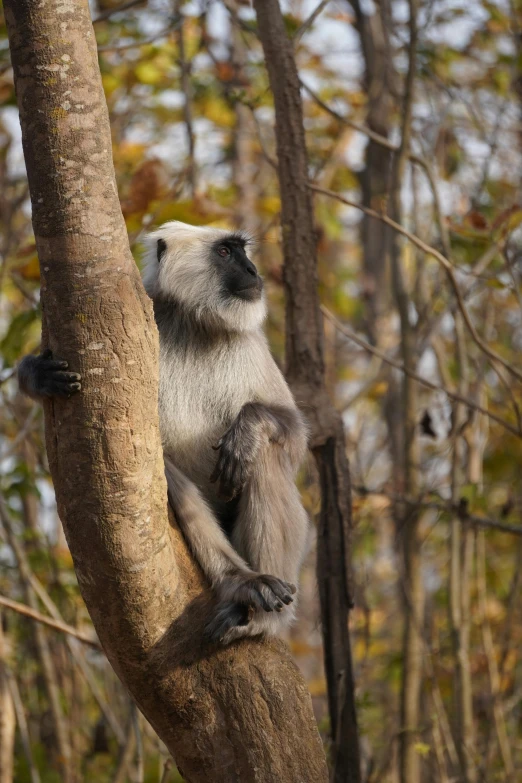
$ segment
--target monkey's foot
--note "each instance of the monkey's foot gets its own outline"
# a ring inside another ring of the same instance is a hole
[[[252,608],[230,601],[223,601],[218,604],[214,615],[205,627],[204,636],[205,640],[211,643],[229,644],[239,637],[238,630],[248,625],[254,613]]]
[[[296,587],[271,575],[261,574],[237,574],[226,577],[216,588],[221,600],[270,612],[274,611],[281,612],[284,606],[293,602],[292,595],[296,593]]]
[[[68,372],[68,362],[64,360],[53,359],[51,350],[46,350],[43,354],[36,356],[26,356],[19,367],[19,377],[22,383],[25,375],[27,381],[26,386],[37,395],[42,397],[63,396],[67,397],[81,390],[81,377],[78,373]]]

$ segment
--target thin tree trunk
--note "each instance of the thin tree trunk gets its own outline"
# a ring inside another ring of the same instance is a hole
[[[9,686],[9,676],[5,661],[7,654],[7,646],[6,637],[2,628],[2,617],[0,612],[0,783],[13,783],[14,755],[14,746],[16,722],[14,706]]]
[[[14,526],[5,504],[0,497],[0,520],[6,532],[6,536],[11,543],[21,577],[26,579],[35,596],[41,601],[53,619],[60,623],[65,624],[57,607],[33,573],[24,546],[15,535]],[[66,642],[75,665],[83,675],[103,715],[116,737],[121,747],[125,742],[125,735],[112,709],[105,699],[94,675],[87,661],[81,645],[77,639],[67,635]],[[37,525],[34,529],[38,529]]]
[[[128,721],[125,743],[120,748],[116,770],[111,783],[124,783],[128,778],[129,769],[132,763],[136,742],[133,720],[131,715]]]
[[[492,632],[487,613],[486,547],[484,530],[478,530],[477,535],[477,588],[479,603],[480,622],[484,649],[488,665],[489,680],[492,703],[492,715],[494,723],[502,761],[504,767],[506,783],[514,782],[515,769],[513,761],[510,739],[508,735],[501,697],[501,683]]]
[[[181,8],[181,2],[176,0],[174,7],[174,13],[176,36],[176,40],[178,48],[181,88],[183,95],[183,113],[188,150],[187,178],[192,199],[196,196],[197,182],[197,170],[195,156],[195,136],[193,127],[192,104],[193,92],[191,82],[191,65],[186,56],[185,41],[185,18]]]
[[[40,783],[40,776],[33,757],[27,722],[23,704],[20,695],[17,682],[13,674],[6,668],[7,680],[16,716],[18,730],[24,754],[28,765],[31,783]]]
[[[48,699],[56,745],[56,761],[52,760],[60,770],[64,782],[75,780],[73,754],[67,719],[62,706],[62,698],[55,658],[52,653],[47,633],[43,627],[34,623],[32,630]],[[28,554],[36,549],[41,533],[38,521],[38,504],[36,494],[29,492],[22,497],[23,521],[26,537],[20,541],[9,519],[3,514],[2,519],[7,535],[8,542],[13,550],[26,603],[34,610],[38,610],[38,600],[31,581],[32,573],[29,565]],[[36,460],[33,447],[25,441],[21,451],[32,473],[36,469]]]
[[[419,737],[420,699],[423,671],[423,648],[422,631],[424,624],[424,594],[422,572],[420,521],[418,510],[405,504],[396,504],[396,521],[403,565],[403,592],[405,620],[402,651],[402,677],[400,703],[401,727],[399,746],[400,783],[417,783],[420,779],[420,755],[415,747]],[[399,224],[401,219],[401,190],[410,148],[411,132],[416,66],[418,0],[409,0],[409,63],[405,86],[400,148],[394,161],[390,199],[391,216]],[[403,375],[401,404],[403,451],[399,474],[399,492],[403,492],[409,497],[416,497],[419,489],[419,452],[417,400],[418,394],[417,383],[407,375]],[[404,366],[415,372],[416,356],[415,331],[410,319],[410,297],[407,290],[401,255],[401,239],[395,234],[391,241],[391,277],[393,294],[400,321],[401,351]]]
[[[481,628],[483,645],[488,667],[491,701],[491,718],[497,738],[501,759],[504,767],[506,783],[514,781],[516,775],[510,740],[507,729],[501,693],[501,680],[492,632],[487,613],[487,586],[486,569],[487,561],[485,532],[479,529],[476,533],[476,579],[478,602],[478,621]],[[478,492],[482,494],[484,490],[483,473],[483,462],[488,430],[488,422],[485,416],[477,416],[474,425],[468,435],[468,480],[477,487]],[[488,777],[491,767],[491,752],[490,735],[488,735],[485,755],[482,765],[483,775]],[[479,388],[477,396],[485,397],[484,388]],[[472,531],[468,535],[474,535]]]
[[[474,726],[473,721],[473,699],[469,653],[471,619],[470,610],[470,585],[473,560],[474,532],[470,525],[464,525],[456,514],[451,521],[450,536],[450,560],[449,597],[450,625],[455,658],[455,703],[457,746],[459,757],[460,770],[464,783],[475,783],[476,779]],[[453,420],[454,448],[452,470],[452,501],[456,507],[460,499],[462,486],[466,480],[464,472],[465,444],[461,431],[465,423],[467,412],[464,406],[459,403],[454,406]],[[469,389],[469,368],[462,319],[457,312],[454,317],[456,338],[456,358],[460,374],[458,392],[463,396],[467,396]]]
[[[371,15],[367,14],[359,0],[350,0],[354,10],[356,27],[359,34],[365,67],[364,81],[368,99],[366,119],[366,125],[387,139],[391,129],[394,104],[391,87],[397,78],[389,41],[391,16],[388,0],[382,0],[373,7]],[[361,238],[363,249],[363,290],[367,305],[367,330],[372,343],[377,343],[385,314],[389,308],[390,301],[389,266],[390,234],[379,225],[375,218],[364,215],[361,222]],[[381,211],[384,207],[390,190],[393,154],[390,150],[370,139],[366,149],[364,170],[360,173],[362,205]]]
[[[334,741],[332,759],[334,781],[356,783],[360,780],[360,761],[354,695],[354,682],[348,623],[353,599],[349,575],[351,521],[351,487],[342,420],[334,408],[326,390],[322,316],[320,310],[314,220],[311,197],[308,187],[307,157],[299,82],[292,46],[287,36],[278,0],[254,0],[261,42],[263,47],[271,88],[274,95],[284,261],[284,278],[286,301],[286,376],[311,425],[311,445],[318,467],[321,491],[321,509],[318,528],[318,560],[317,567],[332,736]]]
[[[31,0],[6,0],[5,6],[32,203],[33,225],[41,267],[44,343],[83,375],[83,392],[69,400],[52,400],[45,404],[46,442],[57,501],[82,594],[110,662],[191,783],[256,781],[284,783],[304,780],[326,781],[326,766],[306,687],[282,642],[251,641],[213,652],[202,645],[202,630],[208,617],[209,595],[179,532],[168,517],[156,402],[158,341],[150,301],[145,294],[129,246],[119,203],[111,157],[111,137],[87,0],[59,0],[35,5]]]
[[[255,134],[255,128],[250,109],[239,100],[234,100],[233,105],[235,116],[234,136],[233,181],[237,190],[236,207],[236,221],[239,227],[254,232],[258,228],[259,220],[256,214],[256,189],[254,183],[254,176],[257,168],[254,159],[254,153],[252,141]],[[242,83],[245,77],[244,71],[248,55],[242,33],[238,23],[238,0],[229,0],[227,7],[231,16],[232,28],[231,64],[234,70],[235,82]]]
[[[67,723],[63,708],[58,678],[55,664],[46,630],[40,623],[32,623],[32,629],[37,655],[41,669],[52,722],[55,746],[55,754],[51,761],[59,770],[64,783],[68,783],[75,779],[72,767],[72,754]],[[38,611],[38,600],[31,583],[31,574],[25,550],[23,544],[19,541],[6,513],[2,513],[1,518],[6,534],[6,539],[15,557],[20,583],[25,602],[31,609]],[[35,522],[32,529],[38,529]],[[1,497],[0,502],[4,505]]]

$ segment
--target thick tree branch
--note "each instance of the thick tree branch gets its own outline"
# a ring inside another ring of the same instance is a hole
[[[83,375],[82,393],[71,399],[50,401],[45,406],[47,448],[59,509],[82,593],[103,647],[113,667],[170,751],[189,783],[256,781],[279,783],[326,779],[326,766],[306,687],[282,643],[253,641],[211,652],[202,645],[202,629],[208,615],[209,595],[176,527],[169,523],[157,411],[157,336],[151,307],[130,252],[118,198],[111,156],[111,137],[87,0],[54,0],[36,5],[30,0],[6,0],[5,6],[33,210],[33,225],[41,267],[44,343]]]

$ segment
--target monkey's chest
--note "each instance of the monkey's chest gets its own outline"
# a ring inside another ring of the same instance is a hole
[[[248,357],[238,357],[233,354],[217,358],[213,361],[199,361],[194,357],[171,351],[160,358],[160,389],[159,402],[160,424],[164,450],[181,470],[212,500],[216,488],[208,481],[217,460],[216,446],[220,438],[232,423],[244,405],[253,398],[252,369]]]

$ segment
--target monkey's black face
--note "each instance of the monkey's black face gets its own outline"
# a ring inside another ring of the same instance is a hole
[[[228,295],[247,301],[254,302],[261,298],[263,287],[263,282],[257,271],[256,267],[247,256],[245,250],[245,240],[239,236],[231,235],[213,244],[211,251],[211,261],[219,269],[224,291]]]

